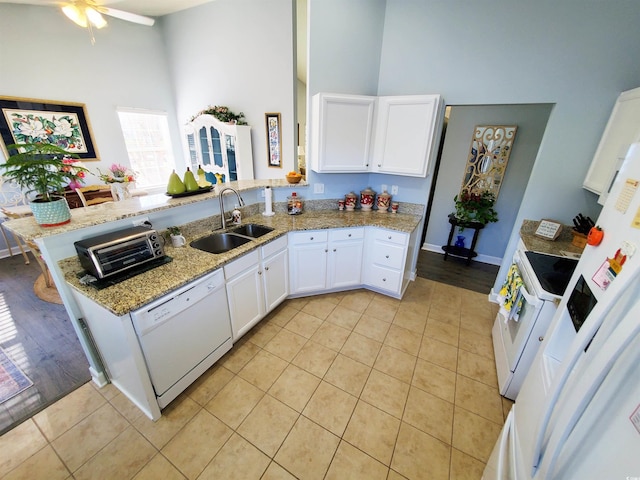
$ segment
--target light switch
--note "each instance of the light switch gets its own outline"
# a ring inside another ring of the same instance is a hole
[[[324,184],[322,183],[315,183],[314,186],[314,193],[316,194],[320,194],[324,193]]]
[[[396,185],[392,185],[391,190],[391,194],[393,195],[397,195],[398,193],[398,186]]]

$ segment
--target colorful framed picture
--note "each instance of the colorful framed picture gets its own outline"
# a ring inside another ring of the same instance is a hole
[[[6,145],[38,142],[55,144],[76,155],[83,161],[97,161],[99,158],[84,104],[12,97],[0,97],[0,144],[5,156],[10,156]]]
[[[266,127],[267,141],[268,167],[282,167],[281,148],[281,118],[280,113],[265,113]]]

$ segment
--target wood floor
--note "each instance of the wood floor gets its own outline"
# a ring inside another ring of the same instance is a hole
[[[34,259],[26,266],[21,255],[7,258],[0,259],[0,346],[33,382],[34,385],[18,395],[0,404],[0,435],[90,380],[89,365],[80,345],[70,320],[63,306],[42,301],[33,293],[33,284],[41,272]]]
[[[417,276],[424,278],[459,287],[481,293],[489,294],[492,288],[500,266],[498,266],[472,261],[468,267],[466,264],[466,259],[462,258],[449,256],[445,262],[443,254],[421,250],[419,254],[417,265]]]

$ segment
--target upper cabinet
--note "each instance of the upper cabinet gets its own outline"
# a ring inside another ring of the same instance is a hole
[[[640,141],[640,87],[621,94],[618,98],[597,149],[583,184],[584,188],[599,195],[598,203],[604,204],[610,187],[631,143]]]
[[[213,183],[217,181],[216,173],[225,182],[254,179],[252,146],[251,139],[251,126],[228,124],[220,121],[211,115],[203,114],[194,119],[186,125],[185,129],[187,152],[191,169],[195,173],[200,165],[206,173],[207,180]]]
[[[441,125],[442,101],[440,95],[382,96],[378,97],[368,96],[319,93],[312,98],[311,168],[319,173],[373,172],[408,176],[425,177],[428,173],[433,151],[436,146]]]

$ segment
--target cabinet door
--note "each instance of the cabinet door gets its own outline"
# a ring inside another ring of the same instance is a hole
[[[319,93],[312,98],[312,125],[310,161],[313,171],[324,173],[357,172],[367,172],[369,168],[370,151],[374,120],[375,97],[352,95],[343,95]]]
[[[254,326],[258,322],[264,317],[265,313],[263,292],[262,285],[262,277],[259,265],[254,266],[236,275],[227,281],[226,287],[232,327],[233,341],[235,342]]]
[[[353,286],[361,284],[361,275],[363,252],[363,239],[358,240],[344,241],[337,241],[330,244],[329,249],[329,271],[328,288],[339,288]]]
[[[262,272],[266,306],[266,310],[265,314],[269,312],[287,298],[289,290],[288,263],[288,253],[286,249],[264,260]]]
[[[429,169],[429,162],[438,140],[440,129],[440,109],[441,97],[437,95],[416,95],[412,96],[392,96],[378,97],[375,142],[373,153],[372,170],[376,172],[409,176],[425,177]]]
[[[290,271],[290,293],[294,294],[320,291],[326,289],[327,258],[327,245],[324,241],[323,243],[300,244],[290,245],[289,249]]]

